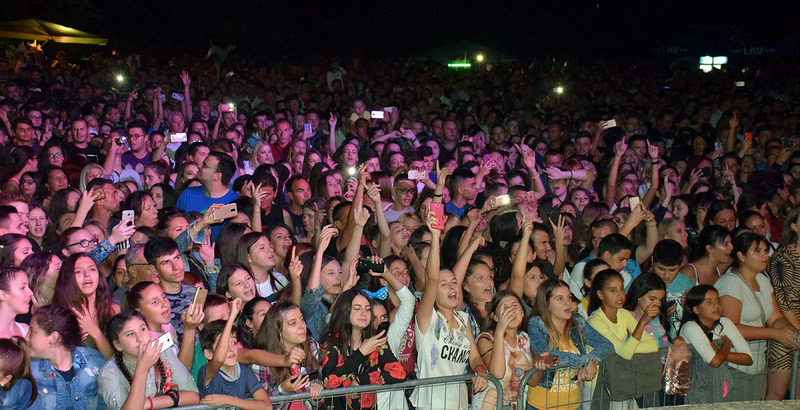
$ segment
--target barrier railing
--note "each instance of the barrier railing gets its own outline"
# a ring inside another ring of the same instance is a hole
[[[360,398],[367,393],[387,394],[395,392],[407,392],[419,386],[429,387],[434,386],[444,386],[450,384],[458,384],[467,383],[469,392],[473,373],[461,375],[411,380],[400,383],[385,385],[365,385],[323,390],[315,402],[321,408],[329,408],[324,404],[326,400],[356,395]],[[283,404],[295,402],[304,402],[311,399],[309,392],[270,396],[270,400],[276,408]],[[500,381],[488,374],[489,386],[487,390],[494,388],[497,393],[497,403],[490,408],[503,409],[503,389]],[[205,405],[192,405],[177,408],[181,410],[209,410],[228,407],[216,407]],[[458,409],[467,408],[470,403],[461,403],[459,396],[456,402],[452,402],[445,397],[445,401],[453,405],[446,408]],[[389,408],[396,409],[403,406],[393,400]],[[473,401],[482,395],[472,395]],[[399,399],[405,400],[405,394]],[[432,406],[428,408],[439,408]]]

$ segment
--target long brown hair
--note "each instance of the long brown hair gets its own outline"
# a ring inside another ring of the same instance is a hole
[[[562,334],[555,329],[549,309],[549,303],[553,294],[556,289],[563,287],[569,288],[568,284],[562,280],[556,279],[548,279],[539,285],[533,308],[532,314],[540,317],[544,323],[549,335],[549,347],[558,349]],[[574,318],[571,318],[567,321],[563,336],[567,340],[569,340],[569,334],[572,327],[575,326]]]
[[[793,230],[791,224],[797,224],[800,228],[800,221],[797,220],[800,219],[800,205],[791,209],[788,213],[786,217],[783,225],[783,229],[782,233],[781,240],[778,247],[782,248],[791,244],[799,242],[798,241],[799,234]]]
[[[256,348],[263,349],[272,353],[283,355],[287,353],[283,351],[282,334],[284,317],[287,312],[294,309],[299,309],[299,306],[287,300],[280,300],[271,306],[267,312],[261,326],[256,334],[254,343]],[[307,330],[307,339],[299,346],[304,350],[305,358],[300,365],[308,368],[313,371],[319,368],[319,359],[311,353],[310,336]],[[291,376],[289,367],[273,367],[270,379],[270,383],[274,385],[279,384]]]
[[[505,297],[510,296],[514,297],[519,304],[524,314],[523,301],[512,291],[507,289],[495,293],[488,307],[488,313],[483,326],[483,331],[488,332],[495,332],[497,324],[497,320],[493,317],[495,312],[499,318],[499,312],[497,310],[501,302]],[[517,330],[519,332],[526,321],[522,320],[520,326]]]
[[[32,390],[30,399],[28,406],[32,405],[36,399],[38,391],[36,386],[36,382],[32,374],[30,358],[25,340],[16,336],[9,339],[0,339],[0,374],[7,375],[12,375],[11,381],[1,389],[10,390],[19,379],[27,379],[32,385]]]
[[[53,304],[64,307],[68,309],[73,308],[78,309],[82,306],[88,303],[87,297],[83,295],[77,282],[75,276],[75,265],[80,258],[90,258],[97,268],[98,276],[98,283],[95,292],[95,307],[97,314],[97,319],[100,329],[104,328],[112,316],[111,301],[111,295],[106,281],[96,261],[90,257],[88,253],[76,253],[66,258],[63,262],[56,284],[56,289],[53,298]]]

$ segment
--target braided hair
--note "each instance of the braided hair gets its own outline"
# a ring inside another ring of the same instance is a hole
[[[119,334],[127,323],[136,317],[146,323],[144,317],[138,312],[134,310],[125,310],[111,318],[106,327],[106,337],[112,343],[119,340]],[[128,369],[124,362],[122,352],[117,350],[114,355],[115,362],[120,371],[130,385],[133,380],[133,376]],[[160,379],[157,388],[157,392],[163,392],[167,382],[167,376],[163,359],[159,358],[155,365],[156,369],[160,375]]]

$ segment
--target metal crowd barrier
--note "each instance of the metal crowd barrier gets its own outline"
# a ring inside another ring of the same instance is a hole
[[[326,409],[325,399],[329,399],[369,393],[409,392],[419,386],[440,386],[458,383],[467,383],[469,393],[473,374],[469,373],[462,375],[410,380],[400,383],[384,385],[365,385],[332,389],[326,389],[322,391],[316,402],[318,406],[313,408]],[[270,396],[273,406],[294,402],[303,402],[311,399],[309,392]],[[488,374],[489,384],[488,390],[494,388],[497,392],[497,404],[491,408],[503,409],[503,390],[500,381]],[[214,407],[206,405],[190,405],[176,408],[182,410],[211,410],[229,407]],[[469,408],[469,403],[455,402],[453,408]],[[473,400],[480,395],[472,395]],[[405,399],[405,394],[400,399]]]
[[[596,381],[592,384],[585,382],[577,382],[581,395],[579,401],[563,403],[559,399],[557,404],[545,406],[545,408],[565,410],[580,407],[581,410],[588,410],[608,408],[610,400],[598,401],[594,399],[592,394],[596,385]],[[636,400],[638,407],[658,407],[684,404],[684,397],[663,395],[663,391],[657,391],[646,397],[641,397]],[[515,404],[517,409],[525,409],[527,402],[528,380],[535,375],[542,372],[534,368],[527,371],[519,381],[519,396]],[[798,370],[800,369],[800,350],[793,353],[792,374],[789,389],[789,399],[796,400],[800,399],[797,395]],[[765,391],[756,392],[751,390],[754,386],[738,386],[738,389],[744,389],[744,396],[753,396],[760,395],[762,401]],[[569,368],[556,367],[545,371],[551,373],[547,376],[554,376],[555,372]],[[763,372],[756,375],[765,381],[767,376],[767,368],[765,363]],[[585,395],[587,387],[592,391]],[[766,345],[767,341],[757,341]],[[510,405],[503,408],[510,409]],[[555,396],[558,400],[558,392]]]

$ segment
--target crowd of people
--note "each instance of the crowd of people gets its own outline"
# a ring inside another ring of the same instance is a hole
[[[200,403],[249,409],[270,408],[272,396],[307,391],[310,399],[274,404],[284,409],[495,409],[499,394],[486,375],[500,380],[504,404],[518,400],[522,376],[530,369],[546,370],[528,381],[526,408],[612,408],[786,398],[794,351],[800,350],[800,79],[790,66],[743,66],[705,73],[689,65],[556,62],[511,63],[455,72],[435,63],[361,60],[270,65],[237,55],[203,60],[182,56],[162,65],[137,56],[94,56],[72,63],[63,52],[50,60],[37,51],[0,60],[0,405],[5,409],[159,409]],[[321,398],[323,390],[474,373],[471,382]],[[691,385],[685,397],[662,391],[666,351],[691,351]]]

